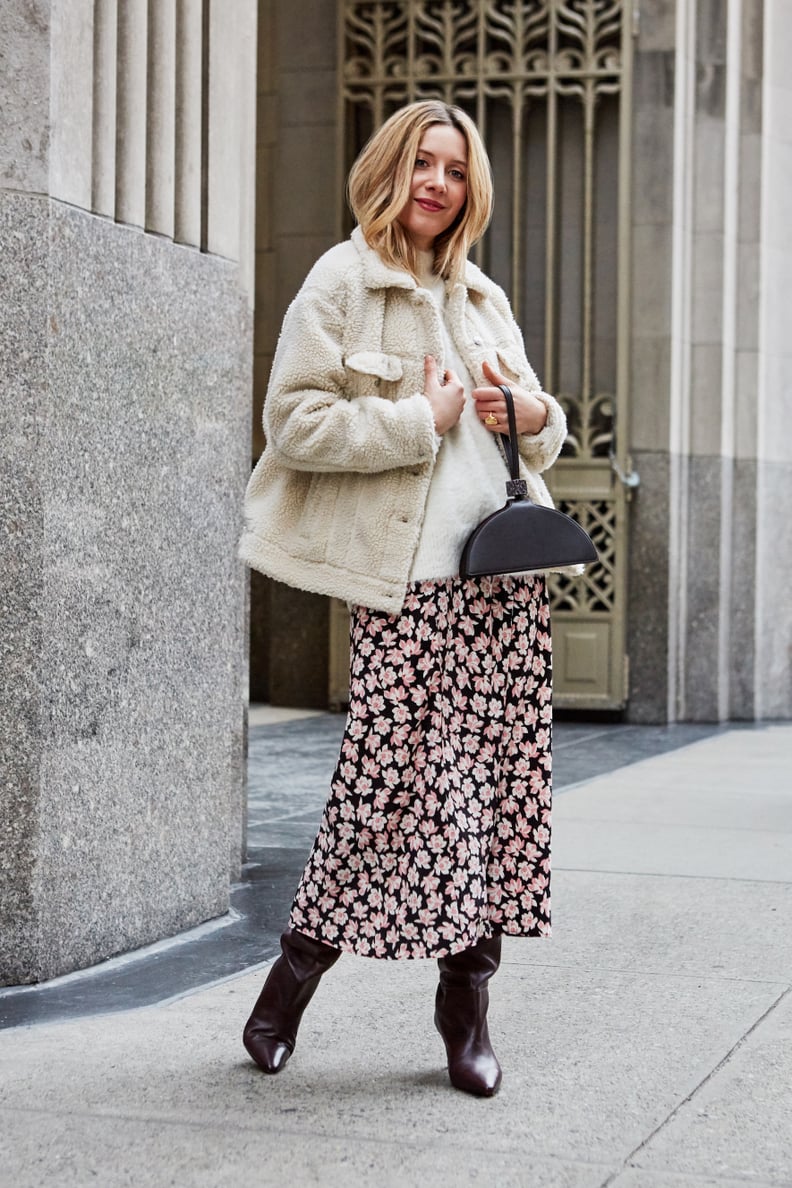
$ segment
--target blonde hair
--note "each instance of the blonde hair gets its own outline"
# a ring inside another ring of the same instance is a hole
[[[434,268],[443,278],[456,280],[461,277],[470,248],[484,233],[491,217],[493,192],[490,162],[477,127],[462,109],[438,100],[427,100],[411,104],[397,111],[373,134],[357,158],[350,172],[347,187],[349,204],[367,242],[387,265],[406,270],[417,277],[418,259],[416,247],[397,219],[409,198],[415,163],[422,137],[429,127],[439,124],[455,127],[464,137],[467,149],[467,190],[465,204],[454,222],[434,243]]]

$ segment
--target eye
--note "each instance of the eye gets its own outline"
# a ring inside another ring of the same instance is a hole
[[[467,180],[466,179],[465,175],[461,170],[457,169],[452,169],[450,172],[452,177],[456,180],[463,181]]]
[[[415,163],[415,167],[418,168],[426,167],[428,163],[424,158],[418,157]]]

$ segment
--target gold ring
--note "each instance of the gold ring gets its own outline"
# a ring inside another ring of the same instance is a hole
[[[493,426],[498,424],[498,419],[494,413],[490,413],[485,419],[484,423],[489,426]]]

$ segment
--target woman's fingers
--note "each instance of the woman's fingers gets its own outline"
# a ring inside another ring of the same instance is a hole
[[[503,395],[497,387],[481,387],[474,390],[472,395],[476,403],[477,415],[486,428],[494,432],[508,431],[505,402]]]
[[[425,395],[432,408],[436,431],[441,435],[458,422],[464,404],[464,387],[454,372],[446,371],[441,379],[438,373],[436,360],[431,356],[425,356],[424,362],[425,378]]]
[[[487,387],[474,390],[472,394],[476,404],[476,412],[481,422],[492,432],[508,434],[509,430],[505,400],[500,390]],[[517,433],[538,434],[546,422],[547,412],[545,404],[532,394],[516,386],[510,387],[514,402]]]
[[[425,390],[438,392],[444,388],[452,387],[462,390],[461,380],[453,370],[447,370],[441,375],[438,370],[437,361],[433,356],[427,355],[424,359]]]

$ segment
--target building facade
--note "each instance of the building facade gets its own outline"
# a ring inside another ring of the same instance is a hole
[[[260,14],[265,55],[259,69],[259,235],[257,239],[256,421],[281,316],[314,258],[348,229],[343,193],[344,173],[371,127],[402,102],[436,94],[466,107],[484,129],[496,176],[496,214],[478,258],[509,291],[540,378],[568,407],[571,439],[551,478],[556,496],[593,532],[602,558],[581,583],[553,583],[556,701],[561,707],[616,711],[635,723],[786,717],[792,709],[791,615],[784,595],[792,565],[792,537],[784,519],[792,475],[783,424],[792,375],[783,319],[791,289],[789,125],[792,108],[780,50],[792,30],[789,0],[391,0],[306,0],[300,5],[268,5]],[[253,588],[253,695],[282,702],[343,703],[345,687],[345,608],[259,580]]]
[[[250,622],[246,617],[248,580],[235,554],[244,486],[252,460],[261,452],[260,410],[282,315],[314,260],[348,230],[343,176],[372,126],[408,99],[437,94],[464,105],[480,122],[493,158],[498,208],[478,258],[510,292],[540,377],[566,403],[572,434],[553,478],[555,495],[593,531],[602,559],[581,583],[553,583],[558,704],[618,713],[635,722],[783,718],[792,714],[792,528],[791,348],[787,312],[792,291],[792,94],[784,61],[792,36],[790,0],[196,0],[10,0],[0,7],[0,360],[0,614],[2,802],[0,821],[0,983],[39,981],[222,915],[242,858],[248,646],[253,697],[286,704],[342,704],[345,684],[345,608],[252,575]]]

